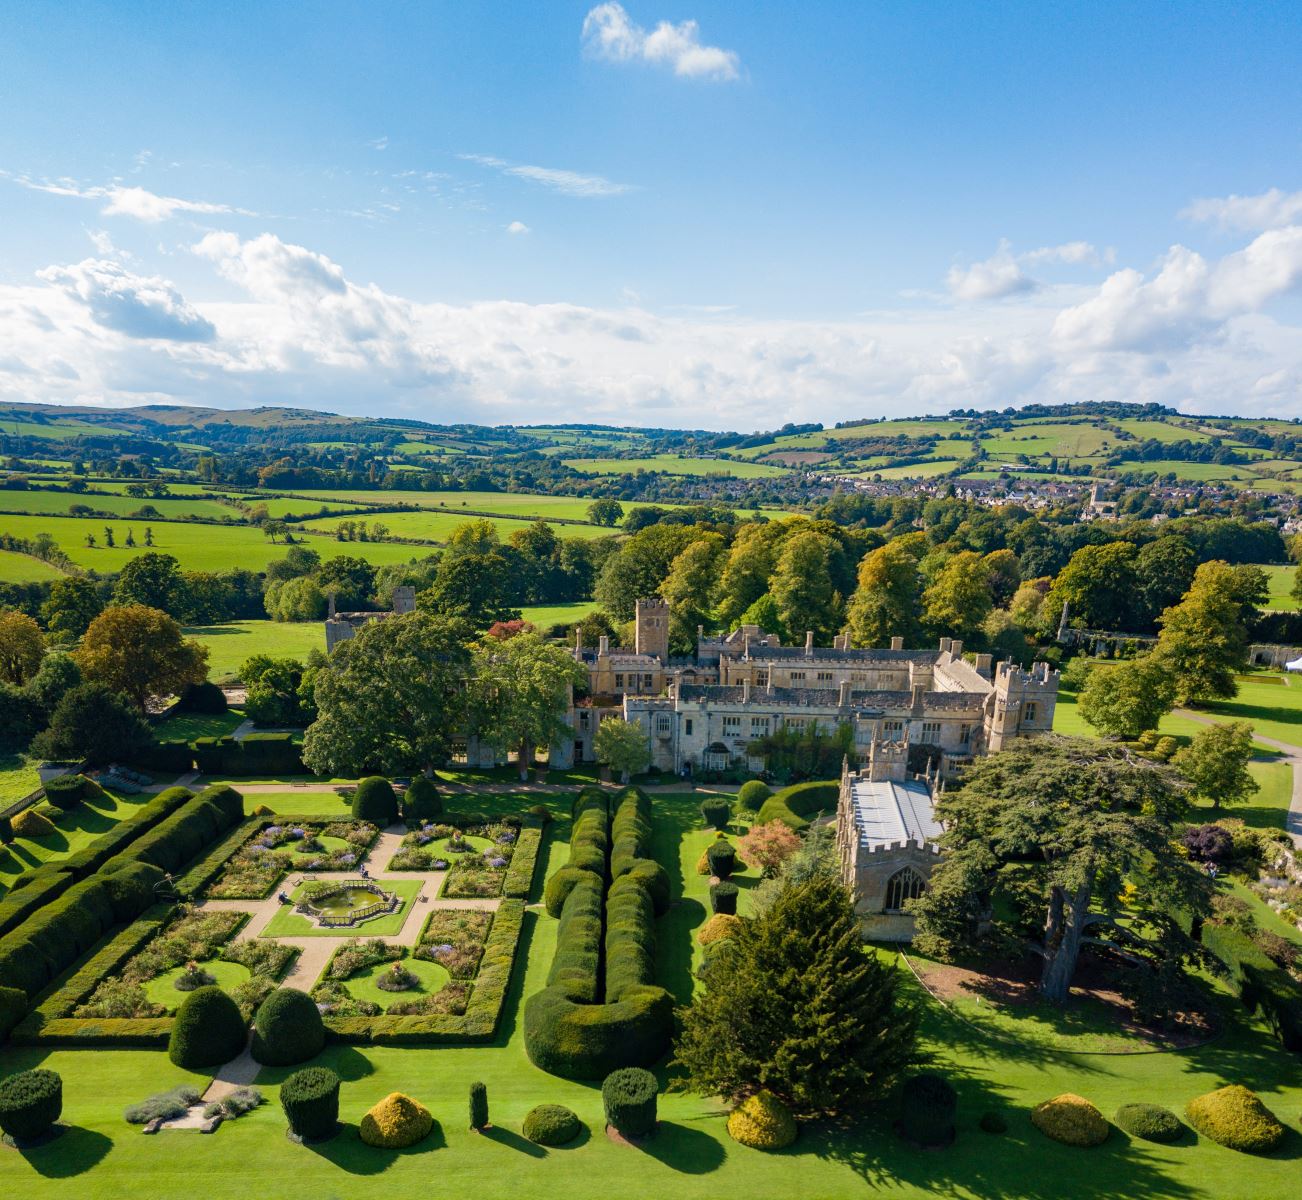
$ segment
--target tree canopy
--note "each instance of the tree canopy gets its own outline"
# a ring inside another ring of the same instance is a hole
[[[129,697],[142,713],[150,696],[178,695],[189,685],[203,682],[207,675],[207,648],[192,640],[184,638],[179,624],[165,612],[141,604],[108,606],[91,622],[74,657],[86,681],[102,684]]]

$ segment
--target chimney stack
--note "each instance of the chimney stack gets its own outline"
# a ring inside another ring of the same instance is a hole
[[[951,656],[956,660],[961,659],[962,655],[963,643],[960,639],[952,639],[950,647]]]
[[[892,636],[890,643],[890,649],[894,651],[904,650],[904,641],[903,636],[896,636]]]
[[[993,660],[992,654],[986,653],[976,655],[976,661],[975,666],[978,673],[989,678],[992,670]]]
[[[583,646],[583,636],[582,627],[576,624],[575,631],[575,654],[576,658],[581,657]]]
[[[850,702],[850,690],[851,686],[850,681],[844,679],[840,682],[839,689],[839,705],[842,707],[848,706]]]
[[[608,635],[601,635],[599,639],[599,646],[598,650],[600,656],[605,657],[609,655],[609,639]]]
[[[814,634],[812,630],[807,630],[806,634],[805,651],[806,657],[812,657],[814,646]]]

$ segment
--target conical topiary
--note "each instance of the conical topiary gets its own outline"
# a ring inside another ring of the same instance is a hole
[[[797,1133],[796,1121],[787,1107],[768,1091],[762,1090],[744,1100],[728,1117],[727,1130],[730,1136],[741,1145],[760,1150],[775,1150],[788,1146],[795,1140]]]
[[[405,1094],[394,1092],[382,1099],[365,1114],[360,1122],[359,1131],[362,1142],[378,1148],[399,1149],[412,1145],[424,1138],[432,1129],[433,1119],[429,1111],[422,1104]]]

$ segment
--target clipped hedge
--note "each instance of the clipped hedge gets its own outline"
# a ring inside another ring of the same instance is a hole
[[[1203,926],[1201,938],[1204,945],[1226,965],[1235,984],[1239,998],[1249,1010],[1260,1014],[1286,1049],[1295,1052],[1302,1051],[1302,985],[1269,958],[1249,937],[1226,925],[1208,923]]]
[[[528,899],[532,891],[535,872],[542,844],[542,829],[531,826],[525,826],[519,829],[516,843],[503,884],[503,895],[508,898]]]
[[[1157,1143],[1170,1143],[1179,1140],[1185,1128],[1176,1115],[1164,1107],[1145,1103],[1133,1103],[1121,1106],[1114,1115],[1114,1123],[1125,1132],[1134,1137]]]
[[[27,995],[19,989],[0,985],[0,1040],[6,1038],[12,1029],[21,1022],[27,1011]]]
[[[804,830],[819,813],[834,811],[839,799],[839,783],[834,781],[811,781],[790,786],[779,791],[766,800],[760,807],[756,823],[762,824],[779,819],[796,831]]]
[[[762,1090],[745,1099],[728,1117],[727,1130],[730,1136],[741,1145],[764,1151],[779,1150],[793,1143],[797,1135],[797,1124],[790,1110],[768,1090]]]
[[[351,812],[353,819],[368,821],[382,830],[398,821],[399,815],[397,796],[389,780],[381,776],[372,776],[360,780],[352,799]]]
[[[566,900],[574,886],[589,874],[604,880],[610,851],[610,819],[608,797],[600,789],[590,788],[582,791],[574,803],[569,855],[567,862],[547,879],[544,891],[544,904],[549,915],[559,919]]]
[[[1063,1144],[1083,1148],[1090,1148],[1100,1145],[1107,1139],[1110,1127],[1101,1113],[1092,1103],[1076,1094],[1064,1093],[1036,1106],[1031,1113],[1032,1123],[1046,1136]]]
[[[532,1143],[547,1147],[563,1146],[577,1138],[584,1128],[583,1123],[573,1111],[563,1106],[554,1104],[543,1104],[535,1107],[526,1114],[522,1127],[523,1136]]]
[[[292,733],[251,733],[238,741],[230,736],[197,738],[193,743],[194,759],[201,773],[233,776],[295,774],[303,773],[301,750]]]
[[[731,806],[726,799],[713,797],[704,801],[700,807],[703,818],[707,826],[720,830],[726,829],[731,817]]]
[[[188,742],[181,740],[170,740],[152,743],[135,752],[131,759],[133,765],[145,770],[174,775],[184,775],[194,770],[194,751]]]
[[[557,928],[556,948],[545,988],[527,998],[524,1010],[525,1046],[533,1064],[550,1073],[580,1079],[600,1079],[619,1067],[650,1065],[666,1052],[672,1031],[672,997],[655,983],[655,871],[640,867],[650,835],[650,801],[636,788],[627,788],[617,797],[613,826],[616,831],[611,860],[618,854],[621,872],[606,892],[606,860],[597,853],[609,840],[598,821],[606,807],[601,793],[576,802],[576,831],[585,823],[580,868],[572,856]]]
[[[736,868],[737,859],[735,847],[725,839],[718,839],[709,846],[706,853],[707,861],[711,874],[721,880],[729,878]]]
[[[735,915],[738,903],[739,889],[736,884],[724,881],[710,886],[710,894],[711,910],[715,914]]]
[[[758,812],[773,793],[769,787],[760,780],[751,780],[742,784],[737,793],[737,799],[740,806],[744,811]]]
[[[635,1066],[614,1071],[605,1078],[602,1087],[602,1098],[607,1124],[625,1137],[643,1137],[653,1133],[657,1120],[657,1100],[659,1085],[656,1076],[648,1070]]]
[[[1228,1148],[1247,1153],[1265,1153],[1275,1148],[1283,1138],[1285,1131],[1283,1125],[1252,1091],[1240,1085],[1230,1085],[1204,1094],[1190,1101],[1186,1108],[1186,1117],[1198,1133]]]
[[[259,1007],[255,1017],[251,1053],[256,1062],[272,1066],[287,1066],[305,1062],[320,1053],[325,1043],[325,1030],[317,1004],[305,993],[294,988],[280,987],[268,994]]]
[[[337,1132],[338,1124],[340,1078],[333,1070],[323,1067],[310,1067],[291,1074],[280,1086],[280,1100],[292,1134],[305,1141],[315,1142],[330,1138]]]
[[[471,1129],[482,1130],[490,1125],[488,1095],[486,1085],[482,1082],[474,1082],[470,1085],[469,1094],[469,1116]]]
[[[64,811],[71,810],[92,794],[91,789],[94,785],[84,775],[74,774],[51,779],[42,786],[47,802]]]
[[[166,819],[193,797],[194,793],[184,787],[174,787],[163,791],[141,807],[131,816],[120,821],[93,842],[63,861],[62,870],[80,879],[98,870],[127,847]]]
[[[34,1069],[16,1073],[0,1081],[0,1130],[20,1144],[36,1140],[49,1131],[62,1114],[62,1079],[57,1073],[46,1069]]]
[[[116,871],[131,861],[148,862],[169,873],[178,872],[207,849],[228,831],[243,820],[243,796],[227,786],[212,786],[188,800],[169,816],[132,842],[127,849],[113,860],[108,869]]]
[[[182,1000],[175,1017],[168,1045],[169,1058],[175,1065],[188,1069],[197,1069],[218,1066],[235,1058],[244,1050],[247,1039],[247,1028],[235,1001],[218,986],[204,986],[192,991]]]

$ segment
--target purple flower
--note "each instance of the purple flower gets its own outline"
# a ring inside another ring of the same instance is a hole
[[[453,952],[454,948],[451,944],[438,944],[430,947],[430,954],[437,956],[444,955]]]
[[[273,826],[268,826],[264,832],[268,836],[279,836],[283,831],[283,827],[272,825]]]
[[[431,868],[435,870],[446,870],[449,865],[448,861],[444,859],[434,859],[431,863]]]
[[[495,868],[501,868],[507,866],[507,860],[500,857],[496,857],[488,859],[488,866]]]
[[[306,832],[304,829],[296,827],[289,831],[289,837],[293,840],[303,840],[306,836]]]
[[[356,855],[349,853],[344,853],[339,856],[339,863],[344,866],[352,865],[356,860]]]
[[[512,831],[508,830],[498,835],[496,841],[501,844],[512,844],[516,839],[516,834]]]

